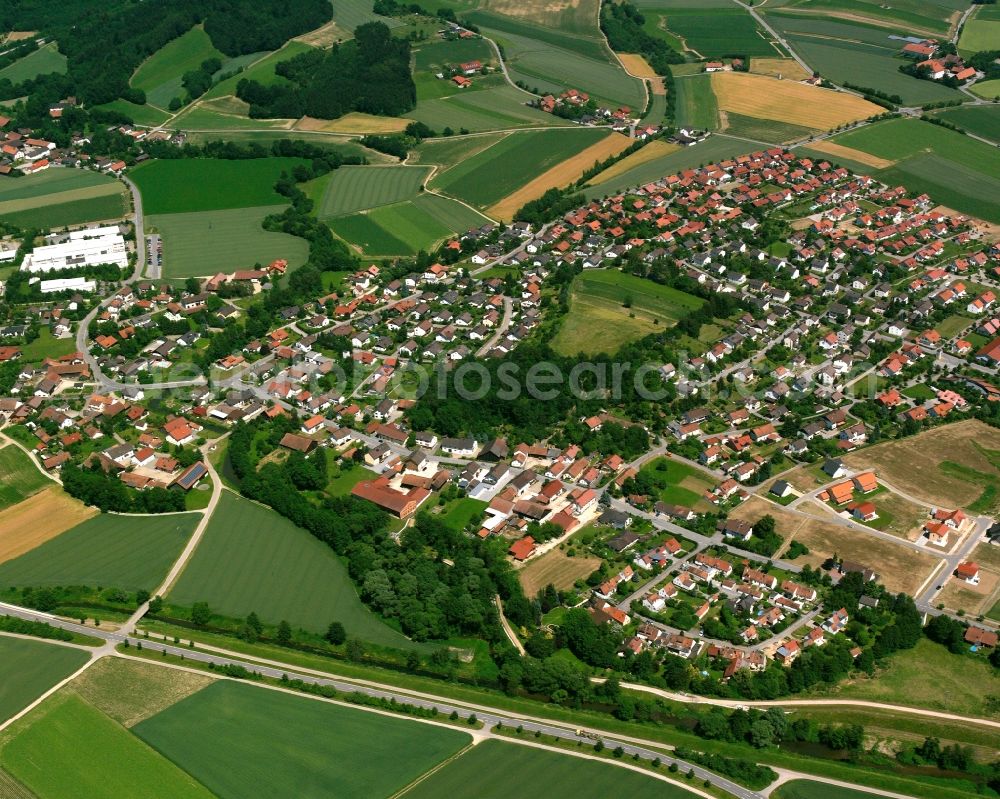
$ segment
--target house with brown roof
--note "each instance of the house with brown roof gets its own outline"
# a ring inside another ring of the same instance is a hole
[[[372,502],[398,518],[405,518],[413,514],[426,499],[431,495],[430,491],[424,488],[414,488],[406,492],[391,488],[388,477],[382,476],[374,480],[358,482],[352,489],[352,495]]]

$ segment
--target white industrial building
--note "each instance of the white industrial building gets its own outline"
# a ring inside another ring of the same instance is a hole
[[[114,264],[123,268],[128,266],[128,255],[124,239],[116,225],[70,232],[66,241],[56,244],[41,246],[25,256],[22,266],[22,270],[36,273],[109,264]]]
[[[41,293],[50,293],[70,290],[87,293],[93,293],[96,289],[96,282],[88,280],[82,277],[76,278],[66,278],[46,280],[41,280],[39,286]]]

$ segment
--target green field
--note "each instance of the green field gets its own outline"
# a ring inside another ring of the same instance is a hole
[[[60,338],[56,338],[48,327],[42,327],[39,331],[39,336],[33,341],[21,347],[23,359],[28,362],[35,363],[47,358],[57,358],[72,353],[76,351],[75,339],[71,336]]]
[[[34,227],[51,228],[94,221],[122,218],[128,210],[124,185],[111,177],[94,171],[68,168],[51,168],[37,174],[20,178],[0,180],[0,218],[10,223]]]
[[[40,75],[54,73],[65,73],[67,68],[67,59],[59,51],[56,43],[50,42],[0,70],[0,81],[6,79],[15,85],[24,81],[34,79]]]
[[[958,44],[960,51],[966,54],[970,54],[985,50],[995,50],[1000,42],[1000,20],[973,18],[967,22],[963,28]]]
[[[214,47],[209,36],[200,25],[169,42],[138,66],[130,81],[132,87],[145,91],[148,103],[165,110],[173,98],[183,99],[187,94],[182,85],[182,77],[185,72],[197,70],[204,60],[215,57],[225,62],[225,56]]]
[[[149,104],[139,105],[122,99],[118,99],[98,106],[102,110],[117,112],[129,117],[136,125],[155,126],[163,124],[170,116],[168,112],[159,109]]]
[[[413,648],[413,643],[386,625],[361,602],[344,566],[328,546],[274,512],[225,491],[200,544],[169,597],[181,605],[205,600],[214,611],[240,618],[255,610],[264,621],[277,623],[285,618],[293,625],[317,632],[325,631],[332,620],[342,621],[349,634],[380,645],[399,648]]]
[[[990,139],[996,142],[1000,142],[1000,105],[977,105],[948,109],[938,113],[935,116],[959,126],[970,133]],[[1000,91],[1000,83],[997,90]]]
[[[212,794],[186,773],[135,737],[127,730],[76,696],[63,694],[52,697],[12,727],[12,736],[0,750],[0,765],[24,784],[40,799],[167,799],[212,799]]]
[[[377,21],[382,22],[390,27],[398,27],[402,25],[400,21],[391,17],[384,17],[373,13],[373,0],[338,0],[333,6],[333,18],[339,28],[353,32],[355,28],[363,24]]]
[[[613,354],[624,344],[663,330],[691,310],[699,307],[704,303],[701,299],[669,287],[613,269],[587,270],[575,278],[571,293],[571,307],[551,345],[557,352],[570,356],[583,352],[593,354],[595,344],[602,349],[596,351]],[[599,330],[599,341],[594,335]]]
[[[673,3],[669,8],[654,7],[655,0],[643,4],[642,12],[647,21],[646,31],[671,42],[670,36],[663,36],[664,32],[671,33],[684,40],[687,46],[705,58],[729,56],[759,56],[776,57],[782,55],[781,51],[771,44],[764,33],[747,12],[734,6],[708,8],[696,2],[690,2],[687,7],[679,7]]]
[[[144,214],[152,215],[228,209],[281,204],[287,199],[276,193],[274,187],[280,175],[305,162],[301,159],[269,157],[243,160],[197,159],[152,160],[131,170],[130,176],[142,193]]]
[[[260,82],[265,85],[271,85],[277,82],[284,82],[285,79],[277,75],[274,70],[275,66],[282,61],[286,61],[298,54],[314,49],[310,45],[294,40],[290,40],[278,50],[266,55],[261,54],[261,58],[245,68],[243,72],[226,79],[213,86],[202,98],[208,99],[222,97],[235,94],[238,82],[244,79]],[[342,5],[338,1],[337,6]]]
[[[453,199],[425,192],[411,202],[446,227],[455,232],[464,232],[470,228],[482,226],[489,221],[486,217],[473,209]]]
[[[29,456],[16,446],[10,444],[0,449],[0,509],[17,503],[52,483],[40,472]]]
[[[1000,98],[1000,79],[992,79],[974,84],[970,89],[971,92],[983,98],[992,100]]]
[[[221,132],[246,130],[253,132],[263,130],[287,130],[290,124],[289,120],[265,119],[251,119],[241,113],[232,113],[241,101],[228,97],[220,100],[200,101],[190,106],[173,119],[170,126],[187,131],[215,132],[213,139],[222,139]],[[221,111],[225,107],[230,111]]]
[[[317,216],[323,220],[410,199],[416,196],[431,171],[428,167],[388,166],[344,166],[332,173],[317,209]]]
[[[496,133],[497,134],[454,138],[440,138],[424,140],[411,154],[410,163],[436,164],[446,168],[457,164],[485,149],[492,146],[505,137],[506,134]]]
[[[80,649],[32,640],[0,636],[0,724],[22,710],[41,695],[81,667],[89,658],[89,653]]]
[[[440,521],[455,531],[460,532],[475,518],[481,517],[488,503],[484,501],[467,497],[453,501],[445,507],[440,517]]]
[[[414,61],[415,69],[419,71],[437,72],[448,66],[456,66],[461,63],[476,60],[480,61],[485,65],[495,58],[494,51],[487,41],[480,39],[456,39],[452,40],[440,40],[422,45],[414,51]]]
[[[87,520],[19,557],[0,565],[0,586],[50,586],[83,585],[95,587],[114,587],[130,590],[157,588],[193,532],[200,516],[193,514],[173,514],[143,517],[102,514]]]
[[[270,214],[281,213],[286,206],[274,205],[254,208],[240,208],[220,211],[165,214],[147,217],[146,230],[154,229],[163,236],[163,263],[164,275],[171,277],[205,276],[238,268],[251,268],[257,263],[266,264],[275,259],[285,258],[291,268],[301,266],[308,258],[308,244],[304,239],[280,232],[265,231],[261,226],[263,219]]]
[[[134,727],[137,735],[204,784],[220,799],[245,799],[250,796],[294,795],[297,799],[341,797],[380,799],[391,795],[468,744],[471,738],[460,730],[452,730],[227,681],[213,683]]]
[[[56,228],[93,222],[119,220],[124,218],[128,212],[124,191],[92,198],[59,203],[47,204],[27,210],[3,214],[3,221],[25,228]]]
[[[432,183],[433,187],[477,206],[484,208],[509,195],[542,173],[606,137],[608,131],[592,128],[512,133],[492,146],[468,158],[435,177]]]
[[[870,20],[873,25],[877,24],[901,30],[927,34],[946,34],[949,29],[949,19],[957,12],[963,11],[968,5],[962,0],[897,0],[889,5],[878,0],[780,0],[774,4],[790,12],[813,16],[830,15],[846,15],[863,20]]]
[[[719,116],[716,98],[711,86],[711,75],[701,74],[675,79],[674,85],[676,93],[675,104],[676,123],[678,127],[700,130],[717,130],[719,126]]]
[[[499,740],[488,740],[471,749],[443,768],[429,776],[405,794],[408,799],[439,799],[447,796],[460,797],[473,795],[478,799],[508,799],[513,796],[543,796],[547,799],[577,799],[581,797],[618,796],[633,799],[693,799],[693,794],[679,787],[633,771],[581,758]],[[470,786],[475,786],[474,794],[470,794]]]
[[[0,181],[0,209],[6,211],[8,202],[39,200],[38,204],[58,198],[53,196],[66,192],[94,187],[111,185],[116,186],[121,185],[117,180],[101,173],[83,169],[61,168],[52,168],[33,175]]]
[[[526,105],[533,97],[508,84],[499,87],[454,94],[448,97],[419,101],[416,108],[403,116],[422,122],[441,133],[446,126],[457,132],[464,128],[471,132],[479,132],[520,127],[559,126],[568,127],[571,123]]]
[[[340,238],[357,248],[367,256],[413,255],[417,250],[378,224],[370,214],[360,212],[350,215],[331,219],[328,224],[333,232]]]
[[[641,470],[655,477],[658,482],[666,481],[666,486],[660,490],[659,499],[665,503],[678,504],[691,508],[704,505],[703,494],[714,486],[715,480],[707,473],[688,465],[669,458],[660,458],[643,466]]]
[[[820,782],[805,780],[792,780],[778,787],[771,796],[775,799],[875,799],[875,794]]]
[[[787,143],[805,139],[815,133],[816,129],[809,128],[793,124],[743,115],[727,111],[725,132],[729,135],[736,136],[767,143]]]

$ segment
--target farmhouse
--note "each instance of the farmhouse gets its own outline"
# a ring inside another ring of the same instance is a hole
[[[432,493],[426,489],[418,487],[406,492],[391,488],[387,477],[383,476],[371,481],[361,481],[352,488],[352,495],[370,501],[399,518],[405,518],[413,514],[419,507]]]

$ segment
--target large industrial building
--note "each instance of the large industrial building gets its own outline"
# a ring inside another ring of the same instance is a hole
[[[123,268],[128,266],[128,255],[124,239],[117,225],[69,232],[67,239],[59,243],[37,247],[23,259],[22,270],[36,273],[109,264],[113,264]]]

